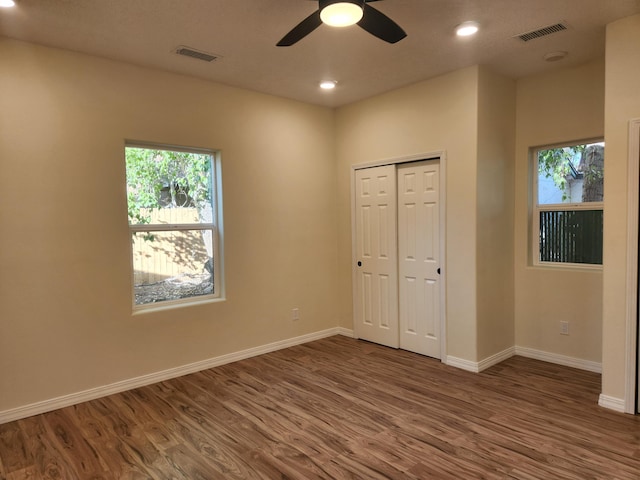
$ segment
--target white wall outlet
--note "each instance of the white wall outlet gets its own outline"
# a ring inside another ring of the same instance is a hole
[[[567,321],[560,321],[560,334],[563,335],[569,335],[569,322]]]
[[[297,308],[293,308],[292,311],[292,321],[298,321],[300,318],[299,313],[299,309]]]

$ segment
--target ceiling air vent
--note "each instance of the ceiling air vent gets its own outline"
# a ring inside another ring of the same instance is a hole
[[[540,28],[536,30],[514,36],[525,42],[538,38],[556,33],[565,30],[567,30],[567,26],[562,23],[558,23],[556,24]]]
[[[190,47],[183,46],[179,46],[174,53],[185,56],[204,61],[211,62],[215,60],[220,57],[208,53],[196,50]]]

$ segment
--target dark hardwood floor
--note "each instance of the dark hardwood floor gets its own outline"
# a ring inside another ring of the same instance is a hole
[[[381,479],[640,479],[640,417],[611,412],[597,406],[600,375],[516,356],[480,374],[464,372],[428,358],[343,337],[332,337],[0,426],[0,478],[5,479]]]

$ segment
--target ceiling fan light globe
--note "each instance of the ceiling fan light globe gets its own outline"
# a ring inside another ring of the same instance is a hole
[[[358,3],[344,1],[332,3],[326,6],[321,10],[320,15],[322,22],[328,25],[336,27],[344,27],[356,24],[363,18],[363,7]]]

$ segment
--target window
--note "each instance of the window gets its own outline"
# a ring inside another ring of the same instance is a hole
[[[160,304],[168,305],[221,297],[222,286],[221,275],[221,210],[219,176],[219,160],[217,152],[191,149],[180,149],[134,144],[126,144],[125,151],[129,226],[131,234],[134,308]]]
[[[533,151],[534,170],[533,253],[534,265],[562,264],[567,265],[602,265],[603,217],[604,142],[593,142],[540,148]]]

